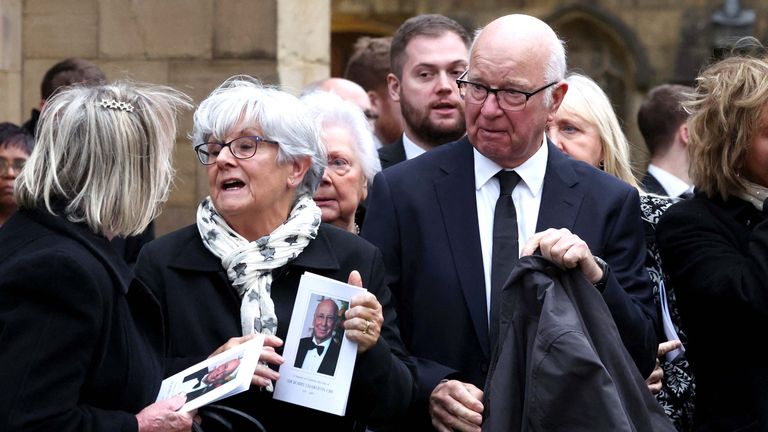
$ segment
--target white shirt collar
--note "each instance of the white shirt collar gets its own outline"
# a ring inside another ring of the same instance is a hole
[[[317,341],[315,337],[313,335],[312,339],[313,343],[314,343],[319,346],[323,346],[327,350],[331,342],[332,338],[332,337],[327,338],[326,340],[320,343],[317,343]]]
[[[520,165],[513,168],[531,192],[534,197],[538,197],[542,191],[548,156],[548,144],[544,136],[542,144],[538,150],[527,160]],[[495,162],[487,158],[475,149],[473,149],[475,155],[474,160],[474,166],[476,190],[481,188],[503,168]]]
[[[686,192],[692,192],[693,187],[684,181],[667,171],[652,164],[649,164],[648,169],[648,173],[652,174],[657,179],[669,196],[675,198]]]
[[[406,156],[406,160],[412,159],[426,152],[425,150],[416,144],[408,137],[406,133],[403,133],[403,143]]]

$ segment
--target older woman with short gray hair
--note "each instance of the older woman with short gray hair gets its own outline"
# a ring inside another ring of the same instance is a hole
[[[194,116],[193,147],[208,176],[209,195],[199,204],[196,223],[152,242],[144,248],[136,268],[136,278],[160,299],[166,319],[164,333],[168,339],[168,374],[177,372],[205,358],[212,349],[240,344],[256,332],[267,335],[267,351],[275,354],[258,367],[251,383],[269,390],[279,377],[276,367],[283,362],[280,346],[287,333],[302,273],[311,272],[368,289],[352,298],[347,311],[342,310],[332,339],[337,343],[356,342],[358,355],[345,418],[274,400],[270,391],[253,390],[221,402],[245,412],[259,419],[268,430],[352,430],[355,424],[382,424],[407,410],[413,388],[413,376],[397,330],[389,291],[385,283],[382,258],[377,249],[357,236],[328,224],[321,224],[321,210],[312,199],[328,160],[316,126],[303,104],[294,96],[242,75],[227,80],[201,103]],[[330,340],[316,342],[318,355],[330,357],[333,345]]]
[[[376,173],[381,169],[372,134],[364,114],[357,106],[332,93],[319,91],[306,95],[302,99],[320,126],[322,139],[328,154],[328,164],[319,187],[315,193],[314,200],[321,209],[323,222],[330,223],[352,232],[359,233],[359,225],[362,221],[355,218],[361,204],[367,196],[368,187]]]

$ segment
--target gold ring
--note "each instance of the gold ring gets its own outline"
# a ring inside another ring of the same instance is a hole
[[[368,333],[369,328],[371,324],[371,321],[366,319],[366,324],[362,332],[363,335],[367,335]]]

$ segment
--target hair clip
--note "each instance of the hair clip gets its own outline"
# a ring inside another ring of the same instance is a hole
[[[99,105],[105,108],[108,108],[114,110],[118,110],[128,112],[134,112],[134,108],[133,105],[127,102],[119,101],[112,99],[102,99]]]

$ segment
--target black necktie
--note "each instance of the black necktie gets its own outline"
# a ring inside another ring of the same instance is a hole
[[[685,200],[693,198],[694,194],[694,193],[690,191],[686,191],[679,195],[678,198],[681,200]]]
[[[318,345],[311,341],[310,340],[310,345],[308,351],[310,351],[314,349],[317,349],[318,355],[322,355],[323,352],[325,347],[321,345]]]
[[[516,172],[501,170],[496,175],[500,184],[500,194],[497,200],[494,215],[491,266],[490,331],[491,349],[495,346],[498,335],[500,294],[503,287],[519,257],[518,238],[518,231],[515,207],[511,195],[520,178]]]

